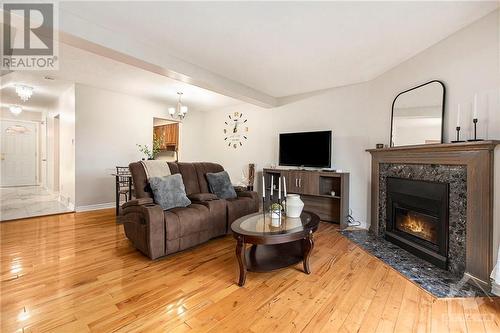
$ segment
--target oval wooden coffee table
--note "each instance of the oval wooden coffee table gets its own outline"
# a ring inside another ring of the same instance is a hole
[[[268,214],[258,213],[253,214],[242,217],[232,223],[231,227],[234,237],[237,241],[236,250],[236,255],[239,265],[240,272],[238,285],[242,287],[245,283],[247,271],[258,272],[267,272],[291,266],[303,260],[303,266],[305,273],[310,274],[309,259],[311,253],[314,246],[313,233],[318,229],[320,218],[315,214],[304,210],[299,218],[288,218],[284,216],[281,219],[281,224],[276,223],[278,220],[272,220]],[[251,244],[253,245],[247,250],[245,244]]]

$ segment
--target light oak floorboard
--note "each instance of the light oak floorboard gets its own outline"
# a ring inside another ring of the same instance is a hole
[[[322,223],[315,237],[315,247],[311,257],[311,275],[304,274],[301,264],[272,273],[249,273],[244,287],[237,287],[238,268],[234,254],[235,240],[230,236],[215,239],[189,250],[153,261],[136,251],[124,235],[123,227],[115,223],[114,210],[97,211],[29,219],[0,223],[0,311],[0,332],[308,332],[500,332],[500,302],[497,298],[437,299],[338,233],[335,225]]]

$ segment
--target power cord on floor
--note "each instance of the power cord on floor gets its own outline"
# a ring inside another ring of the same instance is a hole
[[[361,225],[361,222],[355,219],[352,215],[352,209],[349,209],[349,213],[346,219],[347,219],[347,223],[349,227],[356,227]]]

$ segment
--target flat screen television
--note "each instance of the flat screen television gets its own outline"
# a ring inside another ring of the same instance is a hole
[[[324,168],[331,168],[331,155],[332,131],[316,131],[314,132],[284,133],[280,134],[279,141],[279,164],[283,166],[298,166]]]

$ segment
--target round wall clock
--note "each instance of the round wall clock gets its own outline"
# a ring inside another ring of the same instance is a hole
[[[232,147],[235,149],[242,146],[244,141],[248,140],[248,133],[249,129],[247,123],[248,119],[244,118],[242,113],[238,112],[233,112],[235,113],[230,114],[225,122],[224,129],[224,139],[228,147]]]

